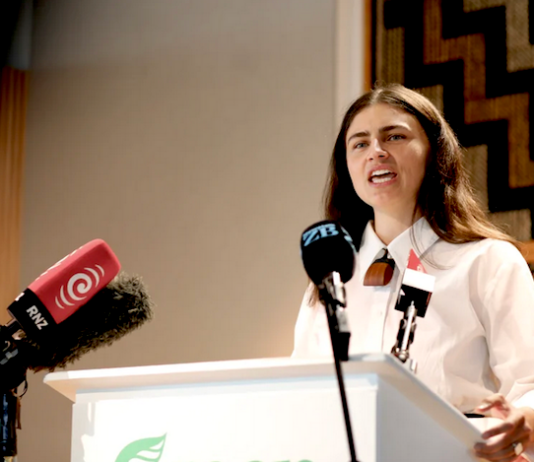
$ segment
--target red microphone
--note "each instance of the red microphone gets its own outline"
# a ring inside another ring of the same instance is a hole
[[[0,365],[0,400],[2,404],[0,411],[0,460],[16,456],[16,427],[19,404],[18,387],[25,380],[27,369],[40,370],[64,367],[86,353],[102,346],[111,344],[149,320],[152,315],[152,303],[139,277],[129,277],[124,273],[119,274],[120,264],[113,252],[104,241],[99,239],[89,242],[55,264],[40,276],[9,306],[8,310],[13,317],[7,326],[0,326]],[[15,335],[21,330],[25,331],[23,335]]]
[[[14,319],[9,325],[10,332],[22,329],[28,337],[37,339],[53,332],[54,328],[84,305],[97,293],[107,286],[120,270],[120,263],[110,247],[102,239],[95,239],[76,250],[58,262],[46,271],[33,282],[15,300],[7,309]]]

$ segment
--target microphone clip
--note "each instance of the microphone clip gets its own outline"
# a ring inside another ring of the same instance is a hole
[[[426,272],[419,258],[412,249],[409,255],[408,265],[404,273],[395,309],[403,312],[403,317],[400,322],[399,329],[396,340],[391,352],[396,357],[404,364],[406,364],[409,370],[415,374],[417,366],[416,361],[410,358],[409,349],[414,340],[415,332],[417,325],[417,317],[424,317],[435,285],[435,277]]]
[[[322,284],[318,286],[320,291],[326,291],[330,299],[334,301],[339,305],[346,308],[346,291],[344,285],[338,272],[332,272],[324,278]]]
[[[345,287],[338,272],[332,272],[325,277],[320,285],[318,285],[320,299],[326,309],[329,326],[333,347],[340,360],[347,361],[351,333],[346,312],[346,292]]]
[[[7,391],[17,388],[26,378],[26,373],[28,366],[27,358],[22,345],[13,338],[7,328],[0,326],[0,394]]]

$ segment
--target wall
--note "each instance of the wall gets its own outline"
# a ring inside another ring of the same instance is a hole
[[[111,347],[84,357],[73,369],[280,356],[291,353],[293,326],[306,281],[299,257],[298,243],[301,231],[320,217],[319,204],[334,133],[334,72],[335,0],[84,0],[36,0],[35,11],[25,179],[21,285],[25,286],[55,261],[91,238],[102,237],[114,248],[126,271],[143,275],[158,308],[153,322]],[[23,400],[23,429],[19,433],[19,462],[70,461],[70,403],[42,385],[43,373],[30,376],[30,390]]]

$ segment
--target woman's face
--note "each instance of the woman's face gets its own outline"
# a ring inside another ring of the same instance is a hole
[[[360,198],[377,212],[397,215],[400,213],[413,215],[417,199],[417,195],[423,180],[430,149],[430,144],[422,127],[415,117],[408,113],[383,103],[378,103],[364,109],[355,116],[346,134],[347,165],[355,189]]]

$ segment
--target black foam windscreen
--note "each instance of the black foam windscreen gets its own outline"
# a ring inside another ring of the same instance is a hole
[[[55,327],[54,335],[45,342],[38,343],[28,338],[21,338],[18,342],[28,362],[29,368],[35,371],[44,369],[53,370],[73,362],[86,353],[102,346],[109,345],[140,326],[151,318],[153,305],[143,284],[139,277],[130,276],[122,272],[77,311]]]
[[[343,282],[349,281],[352,277],[354,272],[356,251],[351,236],[338,222],[325,220],[317,223],[309,227],[303,232],[300,245],[301,249],[301,256],[305,270],[310,278],[316,285],[320,285],[328,274],[334,272],[338,272]]]

